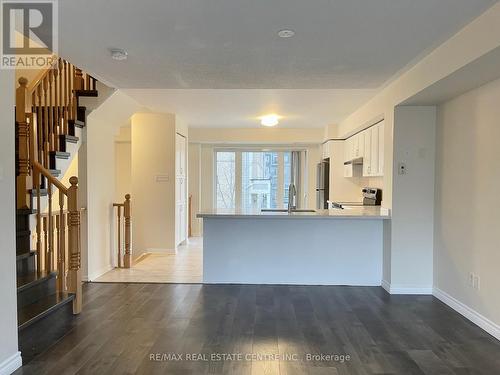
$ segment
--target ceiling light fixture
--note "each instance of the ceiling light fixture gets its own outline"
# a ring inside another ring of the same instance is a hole
[[[261,123],[264,127],[265,126],[269,127],[276,126],[279,122],[280,117],[278,115],[274,114],[271,114],[267,115],[260,117]]]
[[[283,29],[279,31],[278,32],[278,36],[282,38],[290,38],[294,36],[296,32],[290,29]]]
[[[128,55],[128,54],[125,50],[119,49],[110,49],[110,52],[112,59],[119,61],[123,61],[127,59]]]

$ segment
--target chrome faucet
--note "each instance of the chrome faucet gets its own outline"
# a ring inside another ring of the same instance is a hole
[[[296,203],[296,197],[297,193],[295,185],[292,182],[289,186],[288,191],[288,213],[290,213],[297,208]]]

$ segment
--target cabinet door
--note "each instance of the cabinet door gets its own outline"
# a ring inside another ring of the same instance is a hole
[[[357,135],[358,139],[358,151],[357,156],[358,158],[363,157],[364,157],[364,142],[365,132],[362,132]]]
[[[378,126],[378,134],[379,138],[378,147],[378,175],[383,177],[384,173],[384,139],[385,135],[384,130],[384,122],[382,121]]]
[[[329,150],[330,146],[330,142],[327,142],[322,145],[322,159],[330,158],[329,157],[330,152]]]
[[[344,162],[346,162],[352,160],[351,157],[351,139],[349,138],[344,141],[344,155],[345,153]]]
[[[363,166],[363,176],[370,176],[371,170],[371,141],[372,135],[370,129],[363,131],[364,137],[364,145]]]
[[[379,130],[378,126],[373,126],[371,129],[371,146],[370,175],[375,177],[378,173],[379,146],[378,148],[379,141],[378,130]]]

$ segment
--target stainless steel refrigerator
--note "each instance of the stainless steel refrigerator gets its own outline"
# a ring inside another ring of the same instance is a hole
[[[316,197],[316,209],[328,209],[329,191],[329,176],[330,166],[329,159],[324,159],[323,161],[317,164]]]

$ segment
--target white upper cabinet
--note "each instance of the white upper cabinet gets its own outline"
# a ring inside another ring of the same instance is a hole
[[[384,121],[379,123],[368,128],[357,134],[352,136],[345,140],[345,162],[351,161],[359,158],[363,158],[363,176],[383,176],[384,170]],[[350,177],[350,173],[345,173],[345,177]]]
[[[385,136],[384,127],[384,120],[377,125],[379,130],[378,131],[379,140],[378,145],[379,149],[378,150],[379,159],[378,157],[378,175],[383,177],[384,173],[384,140]]]
[[[330,151],[331,141],[326,141],[328,142],[323,143],[322,148],[322,159],[326,159],[330,157]]]
[[[370,129],[363,131],[364,135],[364,145],[363,166],[363,176],[369,176],[371,172],[371,144],[372,134],[370,130]]]

